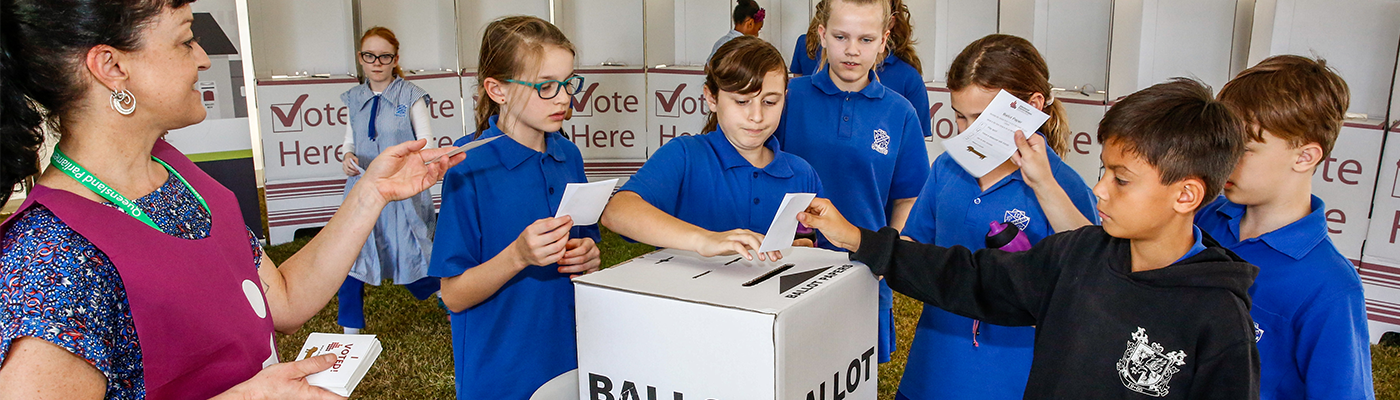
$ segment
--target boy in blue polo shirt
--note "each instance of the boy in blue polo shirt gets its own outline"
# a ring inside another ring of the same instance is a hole
[[[771,136],[779,123],[785,100],[786,75],[780,52],[770,44],[755,37],[748,36],[735,39],[721,46],[707,65],[703,92],[712,113],[702,135],[677,137],[661,147],[610,201],[602,217],[602,223],[610,229],[629,238],[657,246],[695,251],[706,256],[737,253],[747,257],[761,246],[763,236],[787,193],[821,193],[821,183],[812,167],[800,157],[779,150],[777,140]],[[781,258],[780,251],[759,255],[765,259]]]
[[[1364,293],[1354,265],[1338,251],[1328,237],[1324,203],[1311,193],[1312,176],[1320,162],[1327,159],[1340,130],[1349,101],[1349,90],[1343,79],[1322,61],[1291,55],[1274,56],[1241,73],[1221,89],[1220,100],[1236,107],[1250,126],[1246,151],[1224,189],[1224,195],[1197,213],[1196,224],[1229,249],[1261,269],[1250,291],[1256,339],[1261,361],[1261,398],[1266,400],[1307,399],[1374,399]]]
[[[1218,194],[1245,148],[1244,123],[1225,105],[1213,99],[1208,88],[1195,81],[1180,79],[1141,90],[1120,100],[1105,115],[1098,132],[1106,173],[1094,188],[1102,224],[1052,235],[1026,251],[970,250],[963,246],[943,247],[900,239],[899,232],[887,227],[876,232],[852,226],[828,200],[818,198],[798,220],[821,231],[831,242],[853,251],[852,259],[863,262],[901,293],[960,315],[1004,326],[1036,326],[1034,354],[1024,399],[1258,399],[1258,364],[1247,291],[1258,269],[1207,239],[1192,224],[1195,212]]]
[[[885,46],[891,20],[889,1],[827,0],[827,7],[818,7],[818,36],[823,43],[826,66],[813,75],[793,79],[788,86],[788,104],[775,136],[784,149],[811,162],[833,202],[849,212],[856,225],[872,229],[887,225],[902,228],[928,174],[929,164],[917,113],[907,100],[879,82],[873,70]],[[882,281],[880,291],[879,361],[886,363],[896,344],[892,312],[893,294]]]

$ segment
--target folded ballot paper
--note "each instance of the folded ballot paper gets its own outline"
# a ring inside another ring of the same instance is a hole
[[[336,354],[338,358],[336,362],[330,369],[307,376],[306,380],[308,384],[329,390],[339,395],[348,397],[361,380],[382,351],[380,341],[373,335],[332,334],[328,333],[311,333],[297,357],[298,360],[325,354]]]

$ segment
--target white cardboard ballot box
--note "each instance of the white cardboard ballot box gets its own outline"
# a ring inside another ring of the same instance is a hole
[[[659,250],[575,280],[576,294],[580,399],[597,400],[643,399],[648,400],[750,400],[755,399],[874,400],[878,389],[877,326],[878,282],[865,265],[848,259],[847,253],[811,248],[793,248],[777,262],[747,261],[735,256],[705,258],[689,251]]]

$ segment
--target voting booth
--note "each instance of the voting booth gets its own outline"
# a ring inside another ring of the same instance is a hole
[[[878,384],[877,331],[868,328],[877,324],[877,281],[865,265],[849,260],[846,253],[813,248],[793,248],[779,261],[747,261],[738,256],[702,257],[690,251],[660,250],[574,280],[577,314],[579,399],[593,399],[876,399]]]
[[[577,51],[575,73],[585,78],[584,86],[572,99],[572,117],[563,123],[563,132],[579,149],[585,159],[585,172],[591,180],[630,177],[648,157],[647,116],[645,99],[649,99],[644,61],[644,9],[642,0],[559,0],[554,2],[554,22],[573,43]]]
[[[349,111],[339,99],[340,94],[357,85],[355,53],[357,36],[353,26],[353,11],[350,0],[312,0],[291,2],[248,0],[254,57],[253,71],[256,82],[256,108],[263,170],[269,241],[273,245],[291,241],[298,230],[322,227],[341,205],[346,176],[342,170],[344,132],[349,122]]]
[[[694,0],[680,0],[672,2],[646,2],[646,74],[647,86],[646,107],[647,153],[648,157],[671,139],[682,136],[704,134],[702,130],[711,111],[703,98],[704,66],[714,43],[732,27],[729,2]],[[778,16],[770,12],[768,21]]]

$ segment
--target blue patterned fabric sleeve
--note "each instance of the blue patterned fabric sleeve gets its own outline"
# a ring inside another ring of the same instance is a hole
[[[46,207],[36,206],[25,211],[8,230],[0,234],[0,328],[0,364],[4,360],[14,339],[33,337],[63,348],[93,365],[107,380],[106,399],[141,399],[146,397],[140,347],[124,287],[117,269],[99,249],[64,223]],[[207,238],[211,229],[209,214],[179,180],[171,178],[157,190],[135,201],[164,231],[185,239]],[[264,250],[252,231],[248,230],[249,243],[252,247],[255,266],[260,266]]]

